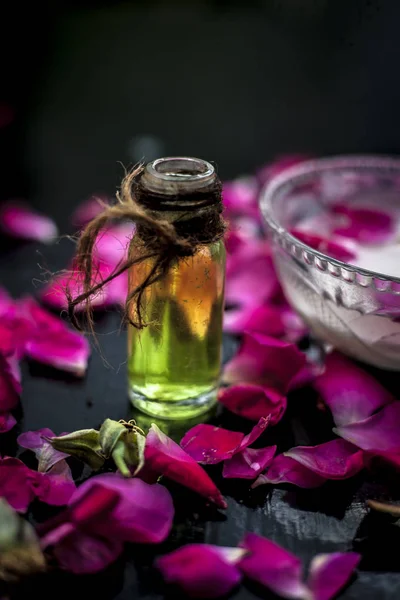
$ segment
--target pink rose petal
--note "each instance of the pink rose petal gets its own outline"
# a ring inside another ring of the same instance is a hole
[[[83,529],[95,535],[95,531],[91,531],[92,527],[106,521],[110,516],[120,500],[120,494],[118,491],[99,485],[94,484],[76,501],[76,494],[74,495],[75,501],[65,510],[54,517],[45,521],[37,526],[37,531],[41,539],[41,546],[45,548],[56,545],[60,542],[73,531]]]
[[[342,439],[334,439],[334,440],[315,446],[296,446],[283,454],[295,460],[305,467],[324,478],[329,479],[345,479],[353,476],[357,473],[364,467],[363,452],[357,447]]]
[[[322,363],[314,362],[306,358],[307,361],[304,365],[292,379],[290,383],[290,391],[300,389],[306,386],[310,386],[325,370],[325,365]]]
[[[281,454],[275,457],[267,469],[266,473],[259,476],[257,480],[253,483],[252,488],[267,484],[274,484],[289,483],[302,488],[315,488],[321,486],[327,479],[320,476],[305,467],[297,461],[287,456]]]
[[[25,343],[25,352],[31,358],[37,361],[51,366],[55,368],[69,372],[78,377],[83,377],[86,372],[90,350],[87,340],[79,334],[66,329],[63,335],[54,334],[46,339],[34,339],[30,340]]]
[[[134,223],[124,223],[124,224],[112,226],[101,232],[97,238],[94,249],[95,255],[99,261],[114,267],[114,268],[122,262],[127,256],[130,242],[134,233]]]
[[[217,427],[207,424],[201,424],[197,425],[188,431],[181,441],[180,445],[191,457],[199,463],[206,464],[215,464],[232,457],[235,453],[239,452],[256,441],[265,429],[268,423],[268,419],[261,419],[259,424],[254,427],[251,433],[247,436],[240,432],[229,431],[223,428]]]
[[[266,242],[254,241],[245,244],[236,251],[232,255],[228,255],[227,262],[225,298],[227,304],[256,307],[265,302],[274,298],[280,293],[281,289],[272,262],[270,247]]]
[[[232,412],[240,416],[251,420],[256,421],[263,417],[269,417],[269,421],[270,425],[274,425],[280,421],[286,411],[287,401],[285,396],[273,389],[251,384],[237,384],[220,390],[218,397],[219,402]]]
[[[123,551],[123,542],[118,539],[112,538],[107,538],[91,534],[87,534],[83,531],[73,531],[65,536],[54,549],[54,555],[60,565],[66,570],[75,574],[87,574],[96,573],[103,570],[115,561]]]
[[[260,475],[272,461],[276,451],[276,446],[264,447],[266,448],[256,449],[247,448],[236,454],[231,459],[224,461],[223,472],[223,477],[228,478],[253,479]]]
[[[94,254],[93,285],[100,283],[110,276],[117,267],[127,256],[129,244],[134,232],[134,223],[130,223],[110,227],[100,233],[94,247]],[[76,270],[73,264],[70,269],[55,276],[42,291],[42,298],[44,302],[53,308],[66,309],[68,305],[68,295],[73,298],[78,297],[83,291],[83,273]],[[127,273],[122,273],[103,287],[100,291],[91,298],[91,307],[102,309],[116,305],[125,303],[128,291],[128,278]],[[84,310],[85,304],[77,305],[77,310]]]
[[[103,518],[92,519],[93,505],[87,512],[86,520],[82,518],[82,511],[80,511],[79,522],[86,522],[85,528],[107,538],[114,536],[125,541],[140,543],[159,543],[165,540],[171,530],[174,513],[172,498],[168,490],[159,484],[150,485],[137,478],[127,479],[113,473],[108,473],[90,478],[77,489],[70,501],[70,505],[73,510],[74,521],[78,521],[78,509],[81,501],[93,486],[103,487],[119,494],[119,500],[112,512]],[[88,524],[87,519],[90,520],[91,525]]]
[[[66,510],[38,527],[38,532],[41,537],[41,546],[45,548],[52,546],[55,555],[61,566],[76,573],[90,573],[99,571],[113,562],[122,551],[124,542],[145,543],[158,543],[164,541],[171,529],[174,513],[172,499],[167,489],[158,484],[149,485],[139,479],[125,479],[113,472],[91,478],[75,491]]]
[[[76,486],[72,478],[70,468],[64,460],[64,465],[60,462],[55,465],[45,473],[35,472],[33,487],[36,497],[41,501],[50,505],[59,506],[67,505],[76,489]]]
[[[35,497],[46,503],[54,505],[62,505],[67,503],[75,489],[75,485],[72,479],[69,468],[66,464],[66,468],[57,469],[57,465],[53,467],[49,472],[45,474],[32,470],[21,461],[15,458],[6,457],[0,460],[0,496],[4,497],[14,509],[20,512],[26,512],[29,505]]]
[[[315,380],[313,386],[320,395],[325,404],[329,407],[336,425],[341,426],[364,420],[369,417],[378,409],[393,402],[393,396],[372,376],[336,351],[326,357],[325,370],[322,375]]]
[[[108,206],[109,202],[107,198],[100,195],[99,197],[91,197],[80,204],[74,212],[71,219],[72,223],[80,228],[82,228],[90,222],[94,218],[103,211],[105,206]]]
[[[299,229],[293,229],[289,231],[293,236],[303,243],[312,248],[328,256],[343,262],[350,262],[355,260],[356,254],[339,241],[323,237],[317,234],[305,232]]]
[[[9,413],[3,413],[1,414],[0,415],[0,433],[5,433],[9,431],[15,426],[17,422],[13,415]]]
[[[49,442],[44,438],[50,438],[55,437],[53,431],[47,428],[43,428],[36,431],[21,433],[17,439],[18,444],[22,447],[33,451],[38,461],[38,471],[43,473],[47,471],[56,464],[69,456],[68,454],[55,450]]]
[[[5,356],[0,354],[0,412],[6,413],[17,407],[19,403],[19,398],[22,390],[21,383],[21,376],[18,362],[14,356]]]
[[[197,462],[203,464],[215,464],[231,457],[237,451],[244,436],[241,432],[230,431],[222,428],[206,424],[199,424],[188,431],[182,439],[180,443],[181,447]]]
[[[5,457],[0,460],[0,496],[5,498],[8,503],[18,512],[26,512],[29,505],[35,497],[35,493],[32,486],[32,472],[23,462],[16,458]]]
[[[13,300],[11,298],[6,290],[0,286],[0,316],[2,316],[8,312],[9,310],[13,308],[14,304]]]
[[[8,321],[0,323],[0,354],[3,356],[9,356],[16,353],[17,347],[15,341],[14,333],[12,327]]]
[[[83,291],[82,278],[82,273],[75,271],[73,267],[68,271],[55,276],[41,292],[41,299],[49,306],[55,309],[64,310],[68,308],[68,299],[67,292],[73,299],[79,296]],[[91,300],[92,307],[102,309],[125,303],[128,290],[127,273],[123,273],[117,277],[103,287],[98,293],[94,294]],[[92,283],[96,284],[100,283],[110,275],[115,268],[103,262],[98,262],[94,272]],[[76,310],[84,310],[86,304],[82,303],[76,306]]]
[[[13,202],[8,202],[0,207],[0,226],[4,233],[16,238],[37,241],[47,243],[51,242],[57,237],[58,233],[56,225],[50,218],[35,212],[27,205],[23,203]]]
[[[335,234],[350,238],[364,244],[377,244],[385,242],[393,236],[395,232],[395,225],[393,217],[389,214],[379,210],[367,208],[352,208],[351,206],[342,204],[337,204],[331,208],[336,214],[341,216],[340,223],[334,230]]]
[[[189,544],[157,559],[156,564],[167,583],[178,585],[188,596],[196,598],[217,598],[227,594],[240,583],[242,576],[236,564],[246,551],[238,549],[225,549],[206,544]],[[223,550],[228,550],[235,560],[229,560]]]
[[[71,373],[82,378],[86,371],[90,349],[87,339],[80,334],[72,330],[60,319],[55,317],[42,308],[41,308],[33,299],[27,298],[19,303],[21,316],[30,322],[30,327],[26,331],[26,337],[23,344],[24,353],[31,358],[40,362]]]
[[[225,210],[228,216],[246,215],[255,220],[261,220],[258,204],[258,195],[259,189],[256,179],[251,177],[244,177],[228,182],[224,182],[222,196]]]
[[[240,545],[250,553],[244,557],[239,564],[240,569],[246,577],[266,587],[283,598],[298,599],[305,598],[307,593],[306,587],[302,582],[302,567],[300,559],[273,542],[267,539],[252,533],[248,533]]]
[[[243,439],[240,444],[238,450],[242,451],[255,442],[264,432],[270,423],[270,417],[269,416],[265,417],[261,417],[256,425],[252,429]]]
[[[348,581],[361,560],[361,555],[352,552],[346,553],[342,553],[338,552],[336,553],[316,555],[311,562],[309,576],[307,583],[311,593],[311,600],[332,600]]]
[[[241,334],[245,331],[250,332],[259,332],[271,337],[282,338],[292,342],[296,342],[306,334],[307,330],[301,320],[290,308],[285,305],[270,305],[255,306],[246,306],[226,311],[224,317],[224,330],[229,333],[237,334]]]
[[[167,436],[153,423],[146,438],[145,456],[146,464],[153,472],[163,475],[189,488],[203,496],[221,508],[226,508],[226,503],[218,489],[202,467],[177,444]]]
[[[364,450],[377,453],[391,453],[395,454],[400,453],[400,401],[395,401],[381,409],[370,417],[362,421],[347,424],[334,429],[335,433],[346,440]]]
[[[226,365],[223,375],[225,381],[231,384],[248,382],[249,383],[257,383],[266,387],[273,387],[284,396],[289,389],[292,380],[307,362],[305,356],[294,344],[266,336],[260,333],[252,333],[245,334],[241,348],[235,357]]]

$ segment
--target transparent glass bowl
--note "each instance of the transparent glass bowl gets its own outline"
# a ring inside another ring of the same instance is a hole
[[[385,157],[349,156],[308,161],[287,170],[272,181],[264,190],[261,197],[261,208],[267,227],[271,243],[274,262],[287,299],[308,325],[317,338],[360,360],[385,369],[400,370],[400,263],[398,277],[391,277],[337,260],[311,248],[294,237],[289,233],[302,219],[324,213],[330,204],[338,202],[351,204],[362,196],[364,205],[384,210],[385,206],[400,207],[400,159]]]

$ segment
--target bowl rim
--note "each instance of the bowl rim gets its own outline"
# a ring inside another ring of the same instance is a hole
[[[330,172],[347,167],[358,170],[367,169],[379,169],[396,172],[400,175],[400,158],[387,155],[340,155],[336,156],[306,160],[296,165],[287,168],[281,173],[273,177],[261,190],[259,203],[261,212],[267,225],[275,234],[283,246],[294,245],[308,254],[333,266],[336,271],[330,274],[340,277],[342,269],[362,278],[371,278],[371,282],[365,281],[359,282],[363,287],[367,287],[377,279],[381,281],[400,284],[400,277],[391,276],[375,271],[359,267],[332,257],[312,248],[291,234],[274,218],[272,202],[277,192],[294,180],[306,180],[314,173]],[[374,285],[378,291],[400,295],[400,290],[381,289],[379,285]],[[346,277],[342,277],[347,283],[351,283]],[[305,262],[310,265],[309,256]],[[282,244],[282,240],[287,243]]]

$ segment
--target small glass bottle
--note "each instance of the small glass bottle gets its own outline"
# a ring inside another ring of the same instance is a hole
[[[148,164],[145,168],[140,181],[142,190],[165,200],[162,211],[159,204],[146,206],[152,215],[179,225],[181,237],[185,237],[186,222],[189,230],[198,222],[200,230],[196,230],[197,246],[192,256],[175,259],[162,279],[145,288],[141,301],[142,316],[146,326],[141,330],[129,324],[128,339],[128,373],[130,398],[135,407],[150,415],[168,419],[190,418],[209,410],[216,400],[221,365],[222,325],[224,303],[225,249],[223,239],[207,243],[210,237],[207,225],[216,215],[220,219],[220,197],[217,208],[214,202],[207,202],[207,191],[212,199],[218,179],[213,166],[205,161],[192,158],[163,158]],[[130,292],[143,282],[154,265],[154,259],[147,259],[129,269],[129,286]],[[148,251],[139,227],[130,247],[130,257],[139,257]],[[190,205],[190,209],[184,208],[186,199]],[[202,199],[196,208],[196,198]]]

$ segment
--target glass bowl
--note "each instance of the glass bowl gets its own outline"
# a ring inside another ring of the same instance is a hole
[[[338,202],[350,205],[362,199],[364,206],[381,210],[387,207],[400,209],[400,159],[385,157],[349,156],[308,161],[289,169],[272,180],[262,193],[260,204],[270,238],[274,263],[288,301],[301,316],[318,339],[357,359],[384,369],[400,370],[400,263],[398,277],[389,276],[335,259],[310,247],[288,232],[306,218],[321,215],[333,204]],[[378,245],[375,252],[381,252]]]

